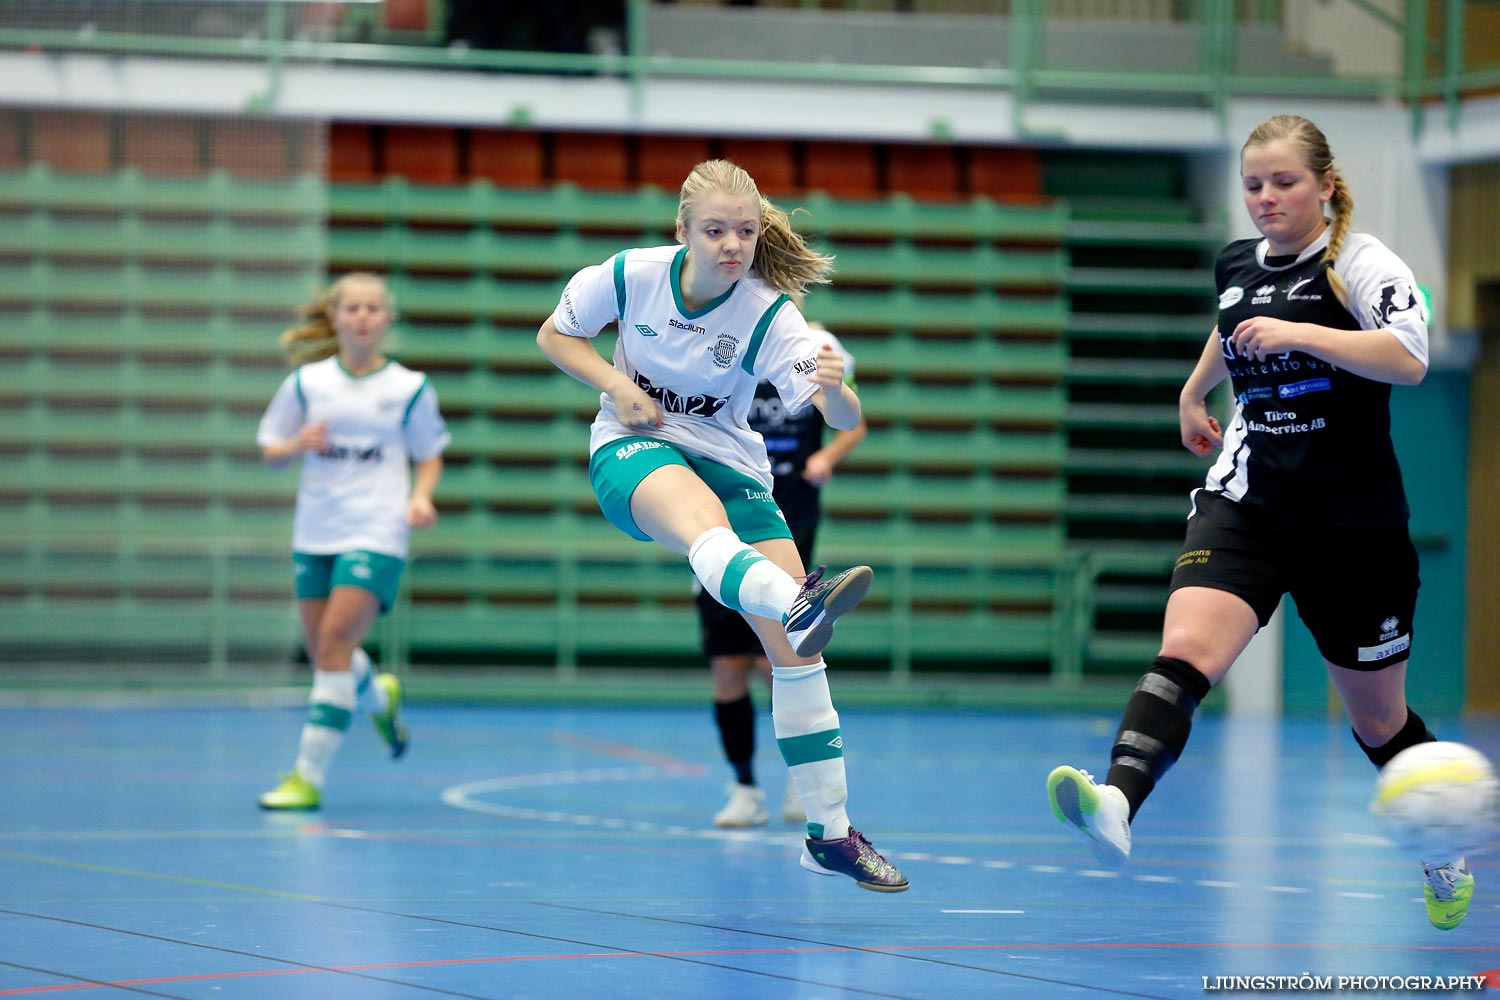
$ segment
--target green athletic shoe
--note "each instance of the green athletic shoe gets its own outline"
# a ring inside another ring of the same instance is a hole
[[[374,679],[374,683],[380,685],[387,697],[388,706],[386,711],[373,716],[373,722],[376,730],[389,747],[393,759],[401,757],[407,748],[409,740],[407,729],[399,718],[399,711],[402,695],[400,681],[393,673],[379,673]]]
[[[261,808],[269,810],[317,810],[320,806],[320,790],[305,780],[298,772],[294,771],[285,776],[281,784],[259,796],[258,801]]]
[[[1433,865],[1423,862],[1425,882],[1424,886],[1427,914],[1432,925],[1441,930],[1455,929],[1466,917],[1473,893],[1474,879],[1463,858],[1444,865]]]

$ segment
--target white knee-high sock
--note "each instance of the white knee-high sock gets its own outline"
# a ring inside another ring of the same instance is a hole
[[[355,681],[352,671],[315,671],[313,687],[309,700],[308,718],[302,729],[296,766],[297,773],[314,786],[321,788],[332,760],[340,747],[356,704]]]
[[[378,684],[373,683],[374,673],[373,663],[363,648],[357,646],[352,654],[350,668],[355,681],[357,710],[379,715],[389,709],[387,692]]]
[[[688,558],[694,573],[710,595],[729,608],[775,619],[781,619],[790,608],[802,588],[796,580],[743,541],[728,527],[715,527],[701,534],[690,547]]]
[[[840,839],[848,836],[847,788],[839,719],[831,700],[824,661],[820,660],[814,664],[773,668],[773,719],[778,745],[806,810],[808,835],[816,839]]]

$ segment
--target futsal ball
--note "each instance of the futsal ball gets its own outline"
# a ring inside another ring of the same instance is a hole
[[[1491,763],[1474,748],[1455,742],[1425,742],[1401,751],[1380,770],[1370,810],[1382,821],[1391,839],[1420,860],[1443,864],[1481,849],[1500,833],[1500,782]]]

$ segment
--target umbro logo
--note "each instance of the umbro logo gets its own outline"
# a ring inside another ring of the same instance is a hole
[[[839,735],[825,745],[842,750],[842,737]]]
[[[648,325],[642,324],[637,324],[635,328],[642,336],[649,337],[655,337],[659,335],[655,330]]]

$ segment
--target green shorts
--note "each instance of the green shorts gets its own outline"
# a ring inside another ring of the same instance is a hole
[[[358,550],[339,554],[312,554],[294,551],[295,591],[298,599],[326,599],[336,586],[352,586],[367,590],[379,598],[382,613],[388,611],[395,601],[405,563],[403,559],[380,553]]]
[[[636,525],[630,510],[630,502],[636,488],[649,473],[668,465],[683,465],[694,471],[724,504],[732,530],[745,542],[751,543],[773,538],[791,538],[792,534],[769,489],[753,478],[723,464],[687,453],[671,443],[648,437],[628,437],[614,440],[595,451],[590,462],[591,484],[602,511],[610,522],[631,537],[645,541],[651,538]]]

